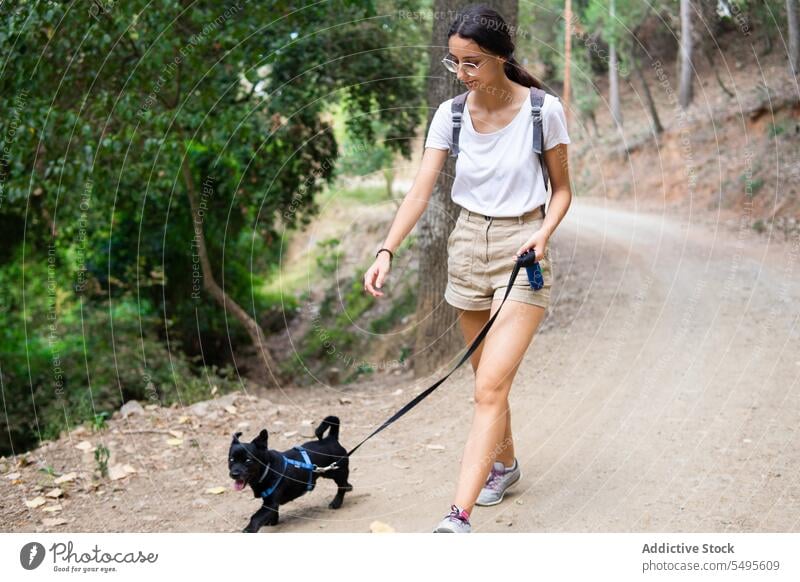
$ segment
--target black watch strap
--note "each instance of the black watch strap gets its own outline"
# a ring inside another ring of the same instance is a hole
[[[393,259],[393,255],[392,251],[387,248],[380,248],[376,253],[376,258],[380,253],[384,251],[389,253],[390,257],[390,263]]]

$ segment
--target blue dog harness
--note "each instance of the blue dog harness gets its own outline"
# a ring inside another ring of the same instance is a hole
[[[272,494],[282,480],[286,472],[287,464],[291,464],[299,468],[308,470],[309,474],[308,483],[306,488],[309,492],[314,489],[315,485],[312,480],[314,471],[317,467],[310,462],[310,458],[307,452],[303,447],[298,445],[292,448],[299,450],[303,458],[303,461],[299,461],[289,458],[282,454],[283,466],[280,474],[275,483],[261,494],[261,498],[265,498]]]

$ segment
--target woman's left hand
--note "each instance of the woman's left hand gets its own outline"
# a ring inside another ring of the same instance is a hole
[[[522,254],[532,248],[535,249],[536,262],[541,261],[544,256],[547,243],[549,238],[546,232],[540,229],[535,232],[522,247],[519,248],[514,258],[515,261]]]

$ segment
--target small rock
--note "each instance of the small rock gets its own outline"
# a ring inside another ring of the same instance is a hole
[[[232,405],[229,405],[224,407],[225,411],[232,415],[236,415],[238,411],[237,411],[236,407]]]
[[[46,504],[46,499],[40,496],[28,501],[26,499],[25,503],[26,507],[31,508],[36,508]]]
[[[238,428],[246,429],[250,427],[250,423],[246,421],[241,421],[243,422],[239,422],[237,425]]]
[[[371,523],[369,527],[371,533],[394,533],[395,529],[391,526],[383,522],[376,520]]]
[[[179,438],[174,438],[170,439],[167,439],[166,443],[170,446],[182,446],[183,442],[183,440]]]
[[[54,480],[55,484],[61,484],[74,481],[77,477],[77,473],[73,472],[70,472],[59,477]]]
[[[94,447],[91,442],[84,440],[77,444],[75,447],[76,448],[84,452],[90,452],[94,450]]]
[[[59,504],[54,505],[48,506],[43,508],[42,511],[50,513],[54,513],[62,511],[62,506]]]
[[[20,478],[22,473],[16,472],[5,475],[7,476],[5,477],[10,480],[16,480]]]
[[[178,438],[179,439],[183,438],[183,432],[176,430],[169,430],[169,434],[171,434],[174,438]]]
[[[208,415],[208,404],[205,402],[198,402],[189,407],[189,411],[196,416],[200,416],[202,417]]]
[[[340,397],[339,399],[339,403],[343,405],[346,404],[351,404],[352,402],[353,401],[349,398],[345,397]]]
[[[55,499],[60,497],[63,496],[63,491],[59,488],[55,488],[45,494],[45,498],[46,497]]]
[[[445,446],[437,444],[428,444],[427,443],[426,448],[430,450],[445,450]]]
[[[111,480],[114,481],[122,479],[129,475],[138,472],[132,466],[125,464],[116,464],[110,468],[108,473]]]
[[[298,431],[294,430],[296,431],[292,431],[284,432],[282,437],[289,438],[296,436],[298,433]]]
[[[69,523],[65,519],[61,518],[46,518],[42,520],[42,524],[46,527],[55,527]]]
[[[120,413],[122,418],[126,418],[132,415],[144,415],[144,409],[138,401],[134,400],[128,400],[120,409]]]
[[[206,490],[206,493],[217,495],[225,493],[227,489],[224,487],[214,487]]]
[[[403,390],[401,389],[397,389],[391,394],[394,396],[398,396],[402,394],[403,392]]]
[[[155,404],[145,405],[145,409],[148,410],[152,411],[158,409],[159,407],[160,406]]]
[[[183,415],[185,416],[180,416],[177,421],[179,425],[180,424],[186,424],[190,422],[190,418],[191,417]]]

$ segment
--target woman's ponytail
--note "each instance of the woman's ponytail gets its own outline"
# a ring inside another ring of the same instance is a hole
[[[527,87],[534,87],[542,89],[541,82],[528,72],[523,66],[518,63],[513,55],[510,55],[504,65],[504,70],[506,75],[510,80]]]

